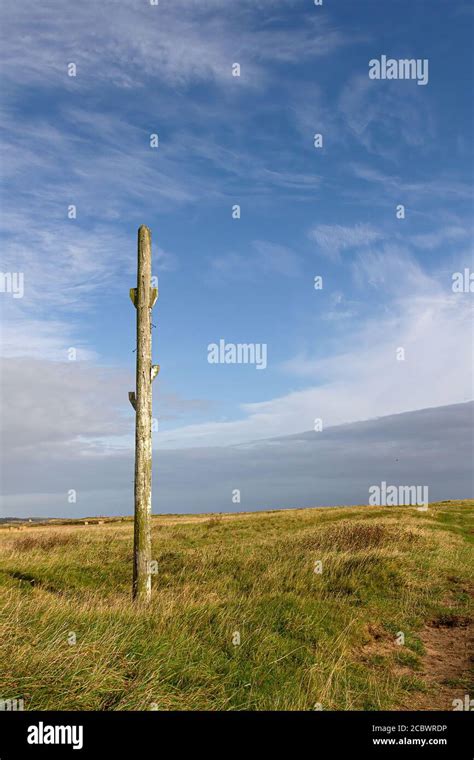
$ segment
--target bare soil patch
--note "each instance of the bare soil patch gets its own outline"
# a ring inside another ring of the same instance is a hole
[[[474,692],[473,666],[474,626],[472,620],[461,616],[452,615],[439,617],[424,628],[421,636],[425,649],[423,660],[423,669],[420,674],[427,687],[427,692],[413,696],[405,707],[414,710],[453,710],[453,699],[464,699],[466,694]]]

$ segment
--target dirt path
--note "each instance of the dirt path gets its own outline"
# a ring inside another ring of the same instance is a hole
[[[472,669],[474,647],[474,625],[469,619],[453,615],[433,622],[422,630],[421,638],[426,651],[423,660],[423,669],[420,674],[428,687],[427,693],[413,695],[410,699],[410,703],[405,709],[418,710],[453,710],[453,699],[460,699],[464,702],[466,694],[470,694],[470,699],[474,698],[473,670]],[[471,685],[469,693],[469,682]]]

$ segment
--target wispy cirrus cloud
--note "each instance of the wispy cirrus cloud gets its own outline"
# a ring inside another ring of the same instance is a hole
[[[410,239],[412,244],[420,249],[429,250],[433,250],[439,247],[445,243],[457,243],[461,241],[465,241],[469,236],[469,231],[465,226],[453,225],[449,225],[429,232],[413,235]]]
[[[415,181],[401,178],[400,176],[388,174],[380,169],[370,166],[353,162],[349,167],[353,175],[375,185],[382,185],[385,191],[393,197],[400,198],[402,193],[406,197],[419,201],[428,198],[443,198],[451,200],[470,200],[472,195],[471,187],[467,183],[445,175],[440,176],[435,179],[430,178],[424,181]]]
[[[360,223],[352,226],[334,225],[328,225],[322,224],[314,226],[308,233],[308,237],[316,243],[319,252],[333,259],[337,260],[344,251],[351,250],[369,245],[383,237],[382,233],[369,224],[364,224]]]
[[[405,82],[397,83],[375,82],[368,78],[367,72],[353,75],[344,86],[339,97],[338,107],[344,126],[353,138],[371,154],[380,156],[391,161],[396,161],[403,146],[404,151],[409,147],[419,150],[432,149],[435,126],[433,117],[428,103],[421,99],[416,89],[408,89]]]
[[[247,254],[238,254],[233,252],[213,258],[210,262],[209,274],[211,279],[228,280],[252,280],[260,274],[274,274],[293,277],[299,275],[301,268],[301,259],[293,250],[283,245],[266,241],[255,240],[252,244],[252,251]]]
[[[355,452],[355,467],[361,468],[360,444],[367,422],[346,439],[335,437],[327,450],[306,445],[316,417],[322,417],[326,433],[333,425],[469,399],[471,371],[470,295],[450,291],[451,262],[468,263],[463,209],[471,190],[463,178],[469,155],[468,122],[454,98],[445,106],[446,87],[434,76],[428,89],[395,82],[374,83],[365,78],[367,54],[379,29],[362,6],[355,22],[337,9],[292,1],[248,0],[223,5],[222,0],[161,0],[158,7],[134,0],[70,3],[27,0],[1,9],[4,32],[2,114],[5,191],[2,200],[3,269],[25,272],[25,298],[2,294],[3,342],[9,380],[1,400],[8,405],[11,473],[29,473],[24,495],[11,478],[15,506],[50,504],[64,515],[66,488],[77,486],[90,496],[90,509],[124,511],[133,500],[122,498],[132,485],[133,413],[126,397],[133,384],[133,336],[133,314],[128,296],[136,268],[136,226],[146,221],[153,229],[155,270],[173,273],[161,281],[159,337],[154,346],[163,369],[154,390],[160,422],[156,446],[190,450],[161,453],[159,466],[169,479],[162,508],[206,508],[205,489],[217,461],[225,473],[214,492],[216,508],[236,470],[253,493],[247,504],[259,506],[267,498],[309,497],[327,478],[337,480],[340,460]],[[220,334],[244,340],[249,329],[270,346],[268,371],[250,376],[243,367],[213,367],[209,375],[205,348],[218,326]],[[438,161],[443,112],[456,113],[452,148]],[[397,9],[384,9],[385,37],[396,48],[405,43],[389,15]],[[409,17],[411,35],[424,43],[431,31]],[[254,441],[297,433],[297,442],[260,445]],[[312,279],[317,270],[325,273],[324,290],[315,295]],[[197,463],[196,494],[178,473],[192,472]],[[407,220],[395,222],[396,203],[407,203]],[[232,203],[242,204],[242,220],[230,222]],[[383,445],[389,454],[395,428],[389,424]],[[446,56],[442,74],[458,87]],[[78,361],[65,363],[65,351],[75,346]],[[321,151],[312,145],[315,131],[325,136]],[[150,150],[150,133],[159,133],[159,150]],[[426,425],[421,441],[427,448],[433,436]],[[276,481],[275,490],[259,489],[259,481]],[[77,220],[67,219],[68,204],[77,206]],[[77,64],[77,77],[67,77],[67,63]],[[323,491],[329,501],[340,498],[340,490]],[[405,347],[406,361],[396,361],[396,348]],[[241,77],[231,77],[235,60],[241,64]],[[206,288],[195,287],[205,268]],[[247,311],[240,313],[244,289]],[[215,396],[215,405],[199,397]]]
[[[250,3],[229,4],[224,14],[219,12],[222,6],[213,2],[176,2],[154,6],[126,0],[118,4],[112,0],[106,0],[99,6],[91,0],[69,5],[65,14],[63,4],[57,0],[46,0],[40,4],[27,0],[19,6],[6,7],[2,13],[5,26],[11,31],[5,38],[5,56],[4,75],[7,81],[15,79],[21,67],[23,82],[42,84],[47,77],[50,85],[80,89],[89,87],[87,82],[93,72],[95,82],[104,82],[125,89],[144,86],[144,78],[158,80],[174,87],[185,87],[193,82],[210,82],[220,86],[229,86],[232,62],[241,60],[242,65],[241,86],[256,87],[268,79],[265,62],[287,64],[328,55],[353,42],[353,37],[330,23],[327,17],[318,16],[308,17],[304,26],[293,28],[291,36],[278,22],[277,8],[270,7],[270,15],[260,14],[264,7]],[[66,66],[71,61],[77,64],[78,78],[67,81]],[[28,44],[28,56],[24,56],[25,44]]]

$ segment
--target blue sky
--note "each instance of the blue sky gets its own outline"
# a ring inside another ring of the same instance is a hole
[[[22,462],[30,496],[23,498],[22,484],[10,484],[4,508],[62,512],[55,472],[64,462],[132,454],[134,418],[126,393],[134,387],[134,311],[127,294],[135,279],[137,226],[145,222],[153,231],[154,271],[159,277],[160,298],[154,310],[154,361],[161,365],[153,409],[160,425],[153,446],[165,450],[241,444],[311,431],[317,416],[329,427],[468,402],[472,397],[472,292],[452,292],[452,274],[472,269],[472,6],[469,2],[344,0],[260,2],[175,1],[73,2],[25,2],[4,4],[1,114],[3,147],[2,272],[24,272],[24,298],[1,292],[5,408],[14,462]],[[208,364],[207,345],[222,338],[233,343],[266,343],[269,367]],[[370,80],[368,62],[381,56],[429,60],[429,81],[424,87],[411,80]],[[35,486],[34,472],[39,460],[51,473],[49,485]],[[129,495],[121,495],[108,510],[127,511]],[[96,491],[88,500],[86,512],[103,511]],[[69,347],[77,347],[77,362],[67,361]],[[323,134],[323,148],[314,148],[314,133]],[[232,205],[241,205],[241,219],[232,219]],[[314,276],[323,276],[323,290],[314,290]],[[67,219],[68,205],[77,207],[77,219]],[[396,219],[397,204],[405,205],[405,219]],[[159,134],[159,148],[149,147],[152,133]],[[241,77],[231,76],[234,62],[241,65]],[[398,347],[405,348],[405,361],[395,359]],[[87,492],[87,475],[83,473],[79,490]],[[213,455],[200,465],[212,472]],[[67,76],[70,62],[77,66],[77,76]]]

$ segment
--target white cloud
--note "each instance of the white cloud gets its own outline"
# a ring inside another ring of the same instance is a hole
[[[297,254],[288,247],[267,241],[256,241],[252,242],[252,252],[247,255],[232,253],[216,257],[210,262],[210,278],[225,279],[252,280],[262,274],[272,273],[288,277],[293,277],[299,274],[301,263]]]
[[[320,224],[311,229],[308,234],[309,238],[315,241],[318,247],[318,251],[331,258],[338,259],[343,251],[366,246],[380,239],[384,236],[369,224],[357,224],[353,226],[330,225]]]
[[[52,334],[35,329],[28,357],[13,353],[2,359],[0,405],[4,441],[3,460],[10,462],[21,462],[26,455],[34,462],[50,459],[52,464],[63,456],[75,458],[108,456],[119,451],[132,451],[134,442],[134,414],[128,399],[128,392],[135,387],[135,375],[132,361],[129,368],[102,366],[95,361],[81,361],[86,354],[79,351],[76,362],[66,360],[64,347],[59,348],[60,336],[55,343]],[[207,400],[185,398],[161,383],[154,393],[156,405],[160,410],[160,423],[207,412],[212,404]],[[62,325],[50,325],[51,330],[61,330]]]
[[[411,237],[411,242],[417,247],[427,250],[433,250],[439,247],[445,242],[450,243],[466,239],[470,233],[463,227],[451,225],[428,233],[418,234]]]
[[[69,324],[57,319],[34,319],[17,312],[8,319],[4,319],[0,329],[0,355],[5,358],[13,358],[46,359],[53,362],[64,362],[67,357],[68,349],[75,348],[77,361],[92,360],[97,358],[96,353],[79,338],[74,328]]]
[[[354,266],[367,300],[379,293],[386,296],[386,303],[377,298],[371,316],[364,321],[348,325],[346,333],[331,355],[321,359],[306,355],[295,356],[283,365],[286,371],[310,383],[307,388],[265,401],[242,404],[243,418],[232,422],[213,422],[188,426],[159,435],[159,445],[170,447],[232,444],[312,429],[315,418],[322,417],[325,427],[423,408],[464,402],[472,399],[472,310],[468,294],[455,294],[426,274],[405,251],[390,245],[380,252],[367,251],[359,254]],[[397,361],[396,352],[400,346],[405,350],[405,361]]]
[[[407,181],[398,176],[389,174],[369,166],[353,162],[349,167],[354,176],[376,185],[383,185],[384,192],[396,196],[399,201],[402,196],[411,198],[415,197],[418,203],[422,198],[440,198],[446,200],[471,200],[472,192],[468,184],[443,174],[435,179],[426,179],[422,181]]]
[[[177,513],[245,510],[367,503],[370,485],[384,481],[395,484],[427,484],[431,501],[472,497],[472,416],[474,405],[461,404],[399,415],[327,429],[323,433],[310,432],[243,445],[157,452],[155,457],[156,475],[153,488],[153,512]],[[10,463],[5,469],[2,514],[16,516],[74,516],[131,514],[133,510],[133,454],[131,450],[110,453],[107,457],[99,457],[93,452],[62,447],[53,459],[42,447],[35,447]],[[69,488],[76,488],[78,498],[75,505],[68,504],[67,495]],[[234,485],[241,490],[241,503],[235,506],[231,499]]]
[[[398,158],[401,146],[413,146],[420,152],[426,145],[431,146],[434,135],[434,121],[428,104],[419,98],[416,88],[412,89],[402,86],[392,86],[393,82],[374,82],[366,73],[352,76],[342,90],[339,100],[338,107],[346,128],[353,137],[369,152],[394,161]]]
[[[267,76],[264,64],[269,61],[287,64],[328,55],[340,49],[352,39],[331,25],[327,18],[314,16],[290,34],[279,25],[272,26],[273,16],[262,29],[254,22],[261,17],[255,3],[230,3],[222,14],[222,3],[176,0],[153,7],[147,2],[138,4],[132,0],[104,0],[99,4],[93,0],[86,0],[66,6],[59,0],[44,0],[39,4],[33,0],[25,0],[19,5],[6,5],[2,10],[3,23],[8,32],[4,37],[4,78],[16,79],[20,70],[22,81],[41,85],[46,79],[49,83],[69,87],[73,93],[88,88],[92,76],[95,82],[107,82],[122,88],[142,87],[145,80],[155,79],[175,87],[195,82],[212,82],[224,87],[231,84],[231,66],[234,61],[242,62],[242,73],[239,85],[252,87],[261,84]],[[66,68],[68,62],[77,63],[77,77],[68,79]]]

